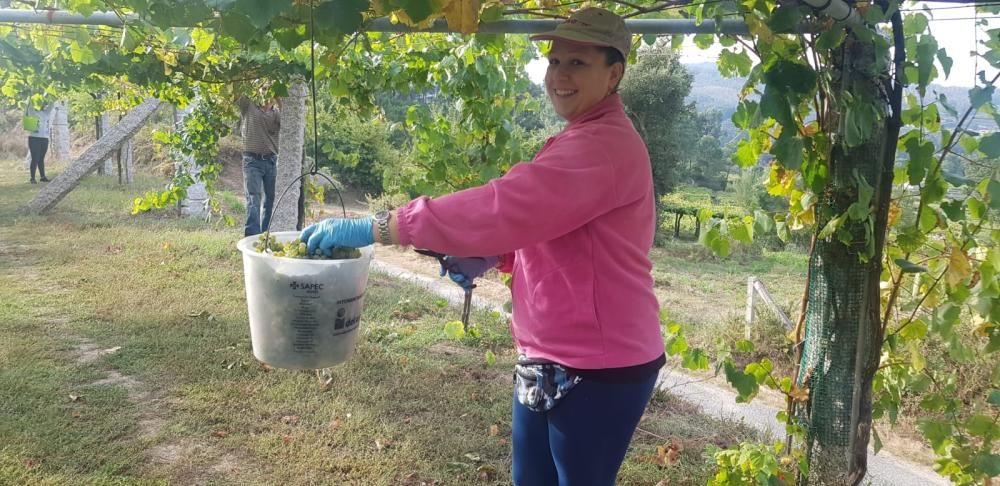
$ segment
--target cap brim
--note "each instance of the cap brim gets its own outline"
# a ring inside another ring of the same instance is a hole
[[[601,47],[615,47],[607,43],[597,42],[583,35],[579,35],[574,32],[559,32],[551,31],[533,35],[528,38],[533,41],[552,40],[565,40],[580,44]]]

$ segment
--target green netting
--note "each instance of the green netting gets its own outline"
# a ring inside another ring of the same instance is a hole
[[[851,484],[865,471],[871,412],[870,379],[879,351],[875,338],[878,324],[878,267],[875,262],[863,262],[859,255],[865,253],[867,242],[872,236],[872,224],[860,221],[848,221],[837,235],[817,241],[810,259],[803,353],[798,376],[798,386],[810,389],[809,401],[798,409],[797,415],[807,427],[807,447],[810,465],[809,484]],[[884,145],[885,117],[873,124],[873,132],[867,143],[849,148],[843,142],[849,121],[847,113],[841,112],[840,140],[835,142],[830,158],[827,187],[817,206],[817,228],[823,229],[829,220],[844,213],[858,198],[858,177],[874,187],[876,198],[880,191],[891,191],[891,181],[878,181]],[[842,63],[834,73],[834,85],[841,91],[876,101],[876,106],[888,106],[884,85],[873,67],[874,56],[868,45],[847,41],[842,49]],[[860,374],[856,368],[857,359],[863,360]]]

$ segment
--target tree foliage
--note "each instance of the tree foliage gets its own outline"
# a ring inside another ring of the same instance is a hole
[[[689,152],[690,141],[683,136],[688,130],[692,109],[684,101],[690,91],[692,78],[680,62],[676,53],[664,46],[649,48],[638,54],[636,63],[628,68],[620,87],[620,93],[629,115],[647,146],[651,160],[656,194],[661,195],[670,191],[677,184],[678,166]]]

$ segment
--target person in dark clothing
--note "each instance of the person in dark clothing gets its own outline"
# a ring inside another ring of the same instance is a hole
[[[29,183],[36,184],[36,170],[40,176],[40,182],[49,182],[45,174],[44,160],[48,149],[50,128],[50,119],[53,106],[50,104],[38,110],[29,100],[25,116],[25,128],[28,132],[28,145],[31,158]]]

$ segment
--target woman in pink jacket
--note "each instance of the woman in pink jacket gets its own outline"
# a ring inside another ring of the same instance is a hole
[[[650,397],[665,358],[648,253],[652,245],[656,219],[650,160],[645,146],[627,116],[616,90],[623,74],[632,39],[621,18],[605,10],[590,7],[576,13],[552,31],[532,38],[552,41],[545,81],[547,95],[568,126],[549,140],[531,162],[516,164],[507,174],[484,185],[437,198],[419,197],[398,210],[360,219],[328,219],[304,229],[301,236],[311,252],[339,246],[360,247],[374,243],[409,245],[448,254],[447,269],[452,280],[465,287],[493,266],[512,274],[512,332],[520,357],[515,372],[516,382],[512,426],[514,484],[523,485],[613,485],[634,431]]]

